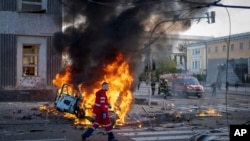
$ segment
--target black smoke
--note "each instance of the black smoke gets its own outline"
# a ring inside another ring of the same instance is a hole
[[[103,73],[102,66],[113,62],[118,53],[123,53],[128,61],[132,72],[135,72],[143,54],[142,47],[140,43],[144,37],[145,29],[145,22],[154,12],[166,10],[170,11],[180,7],[185,9],[190,8],[192,10],[193,5],[156,0],[92,0],[64,0],[62,3],[64,6],[65,13],[64,18],[64,22],[68,24],[76,23],[79,16],[85,17],[86,21],[76,27],[70,26],[63,32],[55,33],[53,42],[56,49],[59,53],[67,52],[69,55],[72,62],[71,68],[72,70],[72,83],[74,84],[85,83],[86,85],[90,85],[103,78]],[[171,18],[176,13],[166,13],[162,12],[162,18]]]

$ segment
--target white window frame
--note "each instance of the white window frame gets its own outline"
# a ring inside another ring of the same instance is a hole
[[[31,64],[24,64],[24,61],[22,65],[23,71],[23,77],[28,76],[39,76],[39,55],[40,45],[38,44],[23,44],[23,48],[24,50],[24,46],[29,46],[33,47],[37,49],[37,53],[24,53],[24,52],[23,50],[23,55],[22,59],[24,59],[24,57],[28,57],[37,58],[36,60],[29,60]],[[32,68],[34,69],[34,73],[33,75],[27,74],[25,74],[25,72],[24,68],[28,68],[26,69]]]
[[[22,6],[23,4],[34,5],[41,5],[42,6],[41,10],[43,10],[47,11],[47,0],[41,0],[41,2],[32,2],[24,0],[17,0],[17,8],[19,12],[26,12],[28,11],[24,11],[22,10]],[[29,11],[27,12],[31,12],[33,11]]]

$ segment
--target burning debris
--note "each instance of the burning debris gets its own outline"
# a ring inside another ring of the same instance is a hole
[[[53,42],[56,50],[63,55],[69,57],[64,60],[64,67],[54,78],[53,83],[59,90],[63,84],[68,84],[72,86],[72,90],[76,89],[76,86],[80,86],[80,96],[81,94],[80,108],[86,109],[86,116],[91,116],[91,109],[94,102],[95,93],[102,82],[105,81],[110,84],[110,89],[108,93],[108,97],[115,113],[119,116],[116,123],[121,125],[125,123],[125,118],[133,101],[132,91],[133,89],[134,78],[137,78],[137,72],[142,69],[140,62],[145,52],[141,44],[141,40],[147,31],[152,31],[155,26],[159,21],[168,19],[172,20],[174,16],[178,15],[178,17],[187,18],[194,16],[202,10],[203,6],[199,5],[192,5],[188,3],[164,1],[160,1],[138,0],[139,1],[115,0],[90,1],[76,0],[66,0],[62,3],[65,8],[64,23],[66,26],[65,30],[54,34]],[[176,33],[185,30],[190,27],[186,25],[186,21],[175,21],[174,25]],[[158,34],[162,29],[166,30],[166,26],[173,23],[169,23],[159,27],[156,31]],[[86,124],[88,120],[84,120],[76,119],[75,123],[82,123]],[[186,8],[185,12],[181,11]],[[169,12],[161,12],[166,10]]]
[[[198,111],[200,112],[196,114],[196,116],[201,117],[211,117],[212,116],[213,117],[222,116],[215,108],[211,107],[207,108],[209,109],[205,109]]]

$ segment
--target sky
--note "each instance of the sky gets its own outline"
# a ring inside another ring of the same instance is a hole
[[[231,21],[231,25],[230,27],[229,17],[226,8],[220,7],[212,7],[207,11],[214,11],[216,12],[215,23],[211,24],[207,24],[207,19],[202,19],[199,23],[195,22],[193,22],[191,28],[188,30],[180,34],[185,35],[204,36],[208,36],[217,37],[226,36],[234,34],[242,33],[246,32],[250,32],[250,9],[227,8],[230,16]],[[222,0],[220,3],[224,5],[245,6],[249,6],[250,8],[250,0]]]

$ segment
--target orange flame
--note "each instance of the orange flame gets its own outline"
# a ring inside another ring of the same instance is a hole
[[[108,93],[107,91],[107,96],[112,107],[111,111],[112,110],[117,114],[119,118],[116,122],[116,124],[120,124],[120,125],[125,123],[125,117],[129,110],[132,103],[133,98],[132,95],[131,88],[133,80],[134,80],[131,74],[128,63],[125,59],[123,55],[120,53],[116,56],[116,60],[110,64],[106,65],[103,66],[103,70],[105,73],[103,77],[103,80],[100,80],[94,84],[93,83],[94,89],[87,93],[87,88],[82,83],[80,86],[82,98],[81,105],[82,108],[87,108],[86,115],[88,116],[92,116],[92,107],[95,101],[95,92],[99,90],[101,87],[101,83],[104,81],[108,82],[110,87]],[[63,74],[57,74],[54,79],[53,82],[54,85],[59,88],[65,83],[70,85],[71,81],[71,76],[72,72],[70,66],[66,66],[68,67],[65,67],[65,73]],[[75,124],[80,123],[88,124],[89,122],[90,121],[86,120],[79,121],[79,119],[75,119]],[[72,118],[72,115],[65,113],[66,117]],[[71,90],[72,95],[73,94],[73,90]]]
[[[216,109],[212,107],[210,107],[205,111],[203,111],[199,112],[196,116],[202,117],[211,116],[223,116],[219,113],[218,113]]]

